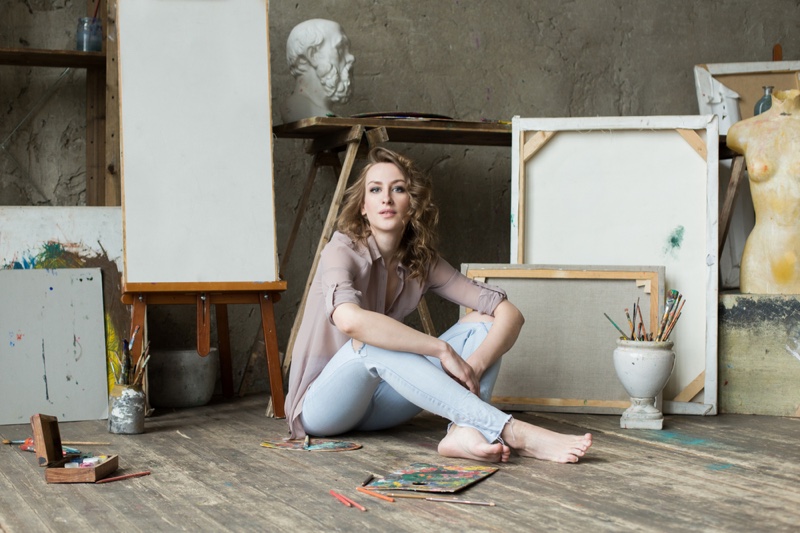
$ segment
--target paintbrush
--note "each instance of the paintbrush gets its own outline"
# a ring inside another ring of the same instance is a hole
[[[605,316],[611,323],[621,334],[624,338],[626,340],[630,340],[628,337],[619,327],[606,313],[603,313]]]
[[[677,290],[671,290],[665,306],[664,315],[660,321],[658,331],[656,336],[656,340],[661,340],[663,330],[666,326],[668,317],[669,317],[669,312],[677,296]]]
[[[424,499],[427,501],[440,502],[455,503],[471,505],[486,506],[493,506],[497,505],[493,502],[472,501],[456,499],[440,498],[428,497]]]
[[[647,330],[644,324],[643,317],[643,315],[640,304],[638,306],[640,325],[640,332],[643,336],[643,340],[649,340]]]
[[[134,370],[134,376],[132,381],[132,385],[136,386],[140,386],[142,384],[147,363],[149,362],[150,356],[149,351],[150,347],[150,343],[148,342],[142,355],[137,361]]]
[[[635,325],[633,321],[631,319],[628,308],[625,308],[625,312],[629,325],[631,329],[630,338],[635,340]],[[635,306],[634,308],[634,318],[635,316]]]
[[[130,375],[129,377],[131,362],[131,358],[127,338],[123,342],[123,355],[121,369],[121,383],[126,385],[129,383]]]
[[[681,315],[681,311],[684,304],[685,304],[685,300],[683,300],[678,308],[676,313],[674,317],[670,322],[666,329],[664,336],[664,341],[668,340],[670,334],[676,324],[678,320]]]

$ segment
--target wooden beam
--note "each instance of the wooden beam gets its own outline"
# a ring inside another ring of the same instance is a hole
[[[524,143],[522,157],[521,161],[526,162],[542,148],[554,136],[556,132],[552,131],[537,131]]]
[[[745,157],[740,155],[733,158],[731,174],[721,212],[719,222],[719,232],[718,253],[721,254],[728,235],[733,211],[740,188],[740,183],[744,175],[745,165]]]
[[[505,397],[493,396],[491,400],[493,404],[521,405],[561,407],[607,407],[625,409],[630,406],[630,401],[601,400],[583,399],[555,398],[539,398],[517,397]]]
[[[111,41],[106,39],[106,86],[105,111],[105,159],[104,163],[105,195],[104,206],[121,206],[120,151],[120,108],[118,102],[119,95],[118,48],[118,40]],[[107,35],[116,35],[116,22],[117,0],[108,0],[104,28]]]
[[[703,159],[705,162],[707,159],[707,148],[706,143],[695,130],[678,128],[676,130],[684,139]]]
[[[672,400],[675,402],[689,402],[703,390],[705,385],[705,369]]]

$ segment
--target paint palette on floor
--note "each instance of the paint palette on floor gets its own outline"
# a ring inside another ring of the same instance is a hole
[[[303,440],[297,440],[265,441],[261,443],[261,446],[266,448],[292,450],[299,451],[326,451],[331,452],[361,449],[362,445],[352,442],[315,439],[308,444],[307,446]]]
[[[383,478],[374,480],[367,485],[367,489],[380,490],[405,490],[425,492],[448,493],[456,492],[482,480],[496,472],[499,468],[486,466],[450,465],[443,466],[424,463],[412,463],[409,467],[395,471]]]

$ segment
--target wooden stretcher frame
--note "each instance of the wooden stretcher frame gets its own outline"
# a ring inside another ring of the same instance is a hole
[[[469,278],[502,288],[527,319],[519,338],[512,349],[503,356],[499,376],[492,395],[492,403],[503,410],[515,410],[606,414],[621,414],[630,404],[630,399],[616,376],[612,356],[619,334],[602,314],[607,312],[624,331],[628,326],[623,310],[631,307],[638,300],[646,317],[644,324],[649,333],[658,322],[658,310],[663,303],[664,266],[619,267],[499,264],[464,264],[461,271]]]
[[[673,376],[665,389],[665,413],[710,415],[717,413],[718,180],[718,142],[717,116],[612,117],[533,119],[514,117],[512,124],[512,172],[511,263],[626,265],[663,264],[666,268],[665,290],[678,289],[687,301],[682,318],[673,335],[678,362]],[[691,401],[703,392],[699,402]]]

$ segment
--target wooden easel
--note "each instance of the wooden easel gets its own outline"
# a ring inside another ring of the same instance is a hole
[[[138,326],[144,331],[147,305],[197,305],[197,351],[200,356],[206,356],[210,351],[211,306],[215,305],[220,359],[220,369],[223,394],[227,399],[234,395],[227,304],[255,304],[260,306],[262,331],[265,343],[271,395],[270,405],[276,418],[284,418],[284,393],[274,314],[273,304],[280,299],[280,292],[286,290],[286,281],[259,284],[258,288],[234,288],[239,284],[223,284],[219,287],[194,287],[190,285],[170,291],[168,287],[162,287],[158,290],[133,290],[127,286],[123,288],[122,302],[132,306],[131,333]],[[134,341],[131,351],[136,360],[142,352],[142,343],[143,335],[138,335]]]

